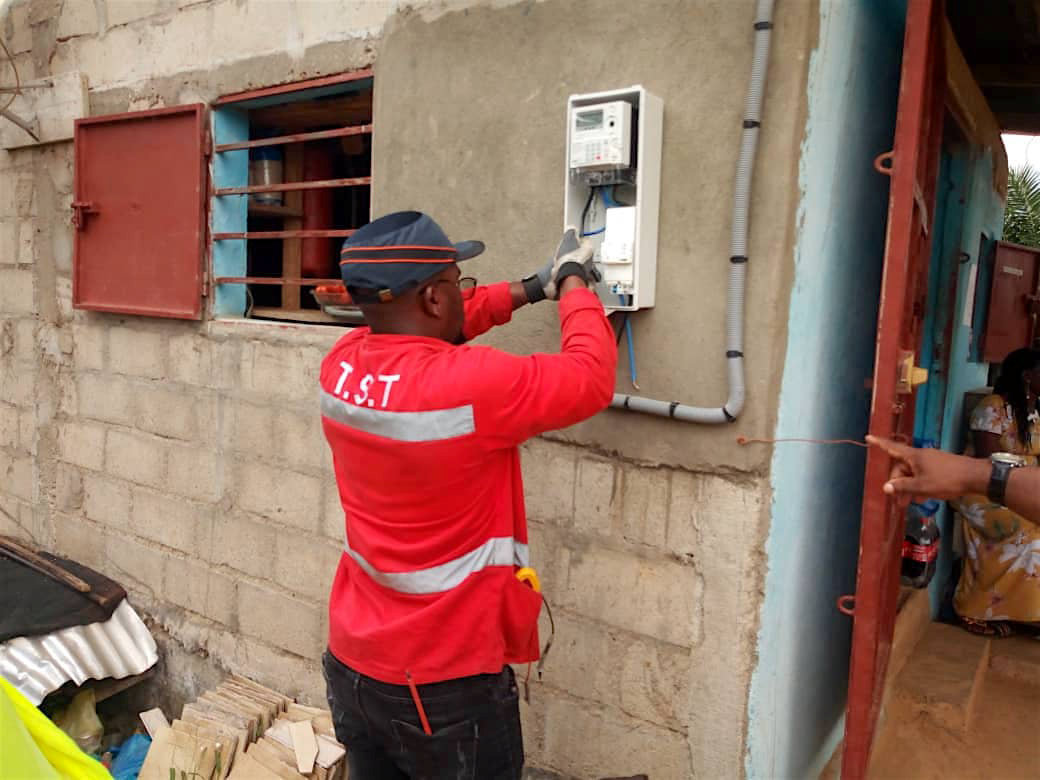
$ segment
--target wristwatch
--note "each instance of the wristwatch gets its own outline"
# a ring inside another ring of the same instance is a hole
[[[1003,506],[1005,502],[1005,495],[1008,481],[1011,471],[1025,465],[1025,459],[1020,456],[1008,453],[994,453],[991,457],[991,473],[987,493],[988,497],[993,503]]]

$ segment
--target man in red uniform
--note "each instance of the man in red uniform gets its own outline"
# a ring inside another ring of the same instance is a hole
[[[484,251],[481,242],[451,243],[432,218],[417,212],[398,212],[369,223],[344,242],[341,259],[342,278],[369,325],[343,336],[323,361],[320,375],[323,428],[330,445],[345,519],[345,548],[331,592],[329,649],[323,663],[337,736],[347,746],[351,778],[519,778],[523,764],[518,693],[510,664],[537,660],[540,595],[514,575],[530,564],[518,445],[528,438],[584,420],[603,410],[612,399],[617,355],[614,336],[598,297],[588,289],[592,250],[567,234],[554,260],[525,281],[473,288],[474,280],[461,278],[458,263]],[[517,356],[464,342],[510,319],[514,308],[548,298],[558,300],[562,340],[560,353]]]

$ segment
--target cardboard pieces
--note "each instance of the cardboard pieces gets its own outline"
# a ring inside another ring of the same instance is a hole
[[[328,736],[315,729],[318,752],[315,761],[319,768],[329,769],[333,767],[343,759],[347,750],[335,740],[334,736]],[[294,722],[282,717],[275,723],[265,736],[287,747],[293,747],[292,735],[290,730]],[[312,728],[316,726],[317,720],[311,722]]]
[[[174,721],[171,727],[174,731],[179,731],[200,740],[205,740],[212,745],[215,753],[214,765],[211,777],[215,780],[224,780],[229,773],[237,745],[237,737],[227,735],[221,730],[203,725],[190,724],[178,719]]]
[[[293,723],[289,728],[292,739],[292,745],[298,770],[302,774],[309,774],[313,771],[318,752],[317,740],[310,721],[299,721]]]
[[[253,757],[284,780],[305,780],[304,776],[296,771],[287,761],[291,761],[269,741],[262,739],[250,746],[246,754]]]
[[[314,720],[294,721],[283,715],[262,738],[249,749],[254,758],[286,780],[297,780],[301,777],[316,780],[339,780],[346,775],[346,749],[333,739],[315,732]],[[272,765],[276,759],[282,766]]]
[[[166,717],[160,708],[156,708],[140,713],[139,716],[149,737],[154,739],[157,733],[163,728],[169,728],[170,724]]]
[[[249,754],[243,754],[240,758],[236,758],[235,764],[229,777],[229,780],[281,780],[280,775],[270,770],[264,765],[259,762]]]
[[[177,777],[181,777],[183,772],[187,777],[209,779],[213,778],[219,754],[218,746],[208,739],[180,731],[170,727],[160,731],[154,739],[143,764],[139,776],[140,780],[168,780],[172,772]]]
[[[205,703],[197,702],[193,704],[187,704],[183,709],[181,719],[186,722],[213,727],[220,726],[232,732],[237,738],[237,750],[236,755],[245,753],[245,748],[252,740],[249,721],[245,718],[215,709],[207,707]]]
[[[234,675],[215,689],[201,694],[196,701],[185,705],[181,717],[170,724],[159,710],[150,710],[140,715],[153,737],[153,743],[140,776],[143,780],[168,780],[171,769],[179,779],[182,771],[195,780],[346,780],[346,749],[335,740],[331,716],[327,710],[298,704],[286,696],[241,676]]]

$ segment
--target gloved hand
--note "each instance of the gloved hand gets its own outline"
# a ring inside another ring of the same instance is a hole
[[[526,293],[528,303],[535,303],[550,297],[550,292],[554,289],[553,276],[553,270],[556,258],[552,258],[534,274],[525,278],[521,282]]]
[[[551,297],[555,300],[559,298],[559,289],[566,278],[572,276],[578,276],[587,284],[599,281],[601,277],[594,265],[594,248],[591,242],[583,239],[577,248],[556,259],[553,270],[553,288]]]
[[[594,250],[590,242],[586,241],[579,242],[575,228],[568,228],[561,239],[553,258],[533,275],[522,280],[529,302],[533,303],[547,298],[553,300],[557,298],[558,285],[565,277],[573,275],[581,275],[586,282],[590,280],[599,281],[599,276],[595,269],[592,261]]]

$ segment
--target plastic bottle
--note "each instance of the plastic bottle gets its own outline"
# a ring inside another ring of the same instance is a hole
[[[283,162],[282,151],[278,146],[256,147],[250,151],[249,176],[249,184],[255,186],[269,186],[283,183]],[[253,201],[260,204],[279,205],[283,204],[283,194],[279,192],[255,193],[251,196]]]
[[[938,501],[931,500],[921,503],[913,503],[908,507],[902,553],[901,583],[917,588],[926,588],[935,573],[940,542],[940,531],[935,517],[941,505]]]

